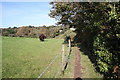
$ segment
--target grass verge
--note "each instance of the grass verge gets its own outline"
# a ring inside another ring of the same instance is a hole
[[[82,67],[81,71],[82,69],[81,73],[82,71],[82,78],[102,78],[104,77],[97,72],[96,71],[94,67],[94,66],[86,54],[85,56],[84,53],[80,51],[80,63]]]

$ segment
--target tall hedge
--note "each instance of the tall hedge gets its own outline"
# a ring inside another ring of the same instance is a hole
[[[116,78],[118,77],[117,74],[112,73],[114,72],[115,65],[116,66],[120,64],[119,60],[120,58],[119,56],[120,54],[119,48],[120,50],[119,43],[119,39],[117,36],[116,38],[112,36],[111,36],[108,34],[98,34],[95,39],[94,41],[94,45],[93,43],[94,49],[93,47],[94,51],[94,55],[96,56],[96,64],[97,62],[96,66],[97,70],[98,70],[106,76],[108,77],[112,77]]]

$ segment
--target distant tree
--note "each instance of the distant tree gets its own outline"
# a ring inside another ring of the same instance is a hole
[[[8,29],[11,29],[11,27],[8,27]]]
[[[34,27],[30,25],[27,27],[31,28]]]
[[[14,26],[13,28],[18,28]]]
[[[44,24],[43,27],[46,27]]]
[[[30,34],[31,28],[27,27],[21,27],[19,28],[18,29],[16,35],[20,37],[28,37],[29,32]]]

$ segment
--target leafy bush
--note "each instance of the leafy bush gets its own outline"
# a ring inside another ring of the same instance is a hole
[[[94,54],[96,57],[96,66],[99,71],[105,75],[110,76],[108,77],[112,77],[116,75],[114,74],[113,73],[114,67],[117,65],[119,65],[118,56],[115,55],[118,55],[119,51],[118,51],[115,49],[113,49],[117,47],[120,45],[116,45],[115,46],[115,42],[117,44],[118,40],[117,42],[117,39],[114,38],[114,41],[112,41],[112,37],[109,35],[108,37],[108,34],[107,34],[103,36],[103,34],[98,34],[96,37],[95,41],[94,39],[94,45],[93,43],[94,48],[93,51],[94,49]]]

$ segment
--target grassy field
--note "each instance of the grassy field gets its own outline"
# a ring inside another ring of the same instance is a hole
[[[55,39],[48,39],[44,41],[46,42],[40,42],[38,39],[34,38],[21,38],[13,37],[15,38],[9,37],[3,37],[3,41],[2,50],[3,50],[2,55],[2,73],[2,77],[5,78],[37,78],[44,70],[48,65],[55,57],[57,54],[58,56],[58,57],[43,75],[41,78],[45,77],[46,78],[50,78],[59,77],[61,66],[61,48],[63,40]]]
[[[42,42],[40,41],[36,38],[27,38],[9,37],[3,37],[2,46],[2,77],[5,78],[37,78],[46,68],[55,57],[57,54],[58,56],[55,60],[49,67],[41,77],[42,78],[73,78],[74,76],[74,56],[75,50],[74,52],[74,47],[72,47],[72,51],[70,56],[69,63],[66,70],[65,71],[64,75],[61,75],[61,51],[63,40],[61,39],[46,39],[45,42]],[[83,54],[83,52],[80,52],[80,63],[82,67],[82,78],[102,78],[102,77],[99,73],[95,72],[94,66],[93,66],[88,57],[88,56]],[[67,52],[67,48],[65,45],[65,53]]]

